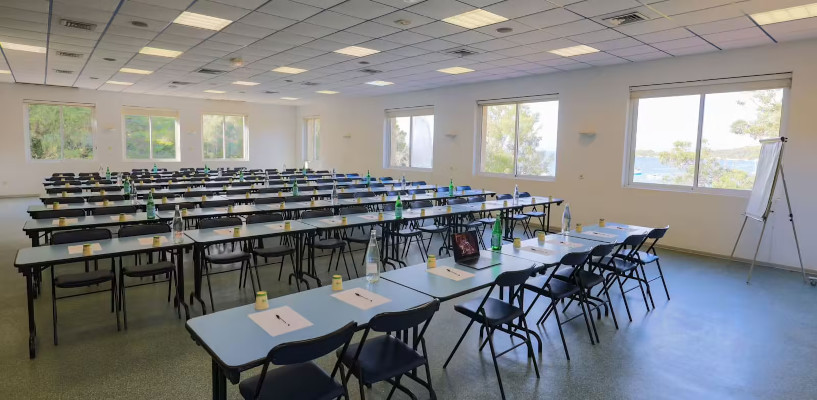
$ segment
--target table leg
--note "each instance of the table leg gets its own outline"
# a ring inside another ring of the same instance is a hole
[[[288,278],[290,286],[294,277],[296,286],[300,293],[300,282],[302,279],[303,268],[302,241],[302,236],[299,232],[299,234],[295,234],[295,253],[296,255],[295,260],[295,265],[293,265],[293,271]]]
[[[36,356],[36,326],[34,314],[34,306],[33,302],[34,298],[34,283],[32,278],[33,270],[29,269],[24,272],[26,280],[27,301],[27,305],[29,329],[29,358],[33,360]]]
[[[547,227],[545,231],[547,232],[545,233],[550,233],[550,211],[551,205],[552,204],[548,203],[545,205],[546,219],[546,225]]]
[[[203,266],[203,247],[197,243],[194,246],[194,255],[193,253],[194,260],[193,264],[194,276],[194,289],[190,296],[190,305],[194,305],[193,299],[198,300],[202,308],[203,315],[207,313],[205,304],[201,296]]]
[[[176,276],[177,282],[176,286],[177,296],[176,303],[177,301],[179,307],[184,307],[185,315],[186,320],[190,319],[190,315],[189,308],[186,302],[183,301],[184,295],[184,276],[183,257],[185,250],[184,248],[180,248],[177,250],[176,267]]]
[[[212,372],[212,396],[213,400],[227,400],[226,391],[226,387],[227,383],[225,374],[215,360],[212,360]]]

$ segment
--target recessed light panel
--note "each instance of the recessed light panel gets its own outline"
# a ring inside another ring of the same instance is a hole
[[[595,53],[601,51],[586,45],[580,45],[576,46],[559,49],[549,51],[549,53],[559,55],[565,57],[570,57],[587,54]]]
[[[179,51],[158,48],[150,47],[144,47],[138,52],[141,54],[157,56],[164,57],[173,58],[177,57],[183,53]]]
[[[284,73],[289,74],[297,74],[302,73],[307,71],[308,70],[298,68],[290,67],[279,67],[272,70],[274,72]]]
[[[220,90],[205,90],[204,92],[208,93],[217,94],[223,94],[227,92]]]
[[[110,80],[105,83],[115,85],[129,86],[134,84],[132,82],[114,81]]]
[[[333,51],[336,53],[348,55],[358,57],[362,57],[378,53],[381,51],[372,49],[356,46],[351,46]]]
[[[241,81],[236,81],[231,83],[235,85],[250,86],[255,86],[261,84],[257,82]]]
[[[4,50],[12,50],[29,52],[40,53],[45,53],[46,51],[45,47],[27,45],[7,42],[2,42],[0,45]]]
[[[230,20],[210,16],[202,14],[194,13],[185,11],[176,18],[173,22],[178,24],[190,26],[198,28],[219,31],[233,22]]]
[[[9,74],[12,73],[8,70],[0,70],[0,74]]]
[[[288,97],[281,97],[282,100],[286,100],[291,101],[297,100],[300,98]]]
[[[760,25],[765,25],[813,17],[817,16],[817,3],[813,3],[805,5],[759,13],[751,14],[751,17]]]
[[[499,15],[480,9],[476,9],[471,11],[443,19],[443,21],[449,23],[469,29],[473,29],[501,22],[507,21],[508,19]]]
[[[340,93],[336,91],[326,90],[322,90],[320,91],[316,91],[316,93],[325,94],[335,94]]]
[[[152,71],[139,69],[129,68],[122,68],[121,67],[120,72],[127,73],[144,75],[148,75],[154,72]]]
[[[448,74],[461,74],[475,71],[472,69],[461,67],[449,67],[451,68],[440,69],[436,71]]]
[[[377,80],[379,81],[374,81],[366,82],[366,84],[370,85],[379,86],[383,86],[392,85],[393,83],[394,82],[383,81]]]

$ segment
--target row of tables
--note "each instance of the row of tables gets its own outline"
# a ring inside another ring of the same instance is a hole
[[[252,304],[197,317],[187,321],[186,326],[193,340],[211,356],[213,399],[225,399],[227,383],[237,384],[243,371],[262,365],[269,350],[282,343],[309,339],[326,334],[353,320],[363,329],[372,317],[383,312],[401,311],[424,304],[435,298],[444,302],[488,287],[503,272],[527,269],[533,264],[549,267],[557,266],[561,258],[568,253],[588,251],[601,243],[619,243],[631,235],[647,233],[651,228],[608,223],[606,227],[588,226],[580,233],[574,230],[563,234],[549,234],[543,243],[534,238],[523,241],[520,249],[514,248],[512,244],[505,244],[499,252],[482,251],[481,257],[489,257],[500,264],[480,270],[454,264],[453,257],[437,260],[437,269],[446,268],[471,276],[458,280],[430,272],[424,263],[382,273],[380,282],[370,283],[363,278],[343,282],[343,290],[362,288],[390,299],[385,304],[363,310],[333,297],[332,287],[326,286],[269,300],[270,309],[287,306],[312,323],[309,327],[273,337],[250,319],[250,315],[257,312]]]

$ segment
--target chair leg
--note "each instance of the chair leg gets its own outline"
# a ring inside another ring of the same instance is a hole
[[[665,289],[665,293],[667,297],[667,300],[670,300],[670,296],[669,294],[667,285],[664,276],[659,260],[656,260],[656,266],[658,270],[660,278],[661,278],[664,289]]]
[[[487,340],[488,340],[489,345],[493,361],[495,371],[500,389],[501,397],[503,400],[506,398],[505,395],[500,373],[497,361],[497,358],[494,346],[493,339],[494,329],[489,329],[488,336]]]
[[[608,290],[605,286],[604,291],[609,307],[614,323],[615,327],[617,330],[619,329],[613,305],[611,301],[609,293],[609,288]]]
[[[649,281],[646,274],[643,263],[640,265],[641,271],[641,276],[643,277],[644,283],[645,284],[650,301],[650,304],[654,310],[655,306],[651,290]]]
[[[112,305],[115,309],[117,329],[117,331],[121,331],[120,318],[119,309],[114,306],[117,299],[117,280],[115,276],[111,282],[111,289]],[[125,309],[124,300],[123,301],[123,310]]]
[[[625,306],[628,316],[630,322],[632,322],[632,318],[631,313],[629,309],[628,302],[626,298],[626,294],[624,290],[623,285],[620,278],[620,275],[616,274],[614,276],[617,282],[620,289]]]
[[[650,306],[648,302],[648,297],[644,290],[643,284],[638,271],[638,267],[635,267],[630,273],[630,278],[634,279],[638,283],[645,305],[647,312],[651,310]]]
[[[210,297],[211,309],[213,312],[215,311],[213,298],[212,287],[210,277],[209,267],[208,270],[206,273],[207,282],[209,295]]]
[[[54,345],[57,346],[58,344],[57,324],[58,324],[57,314],[56,295],[56,288],[54,280],[54,276],[55,272],[52,266],[51,272],[52,300],[52,317],[53,335]]]
[[[475,321],[472,319],[468,324],[458,341],[452,350],[446,361],[443,366],[444,370],[445,369],[451,360],[454,354],[462,342],[467,333]]]
[[[553,302],[552,307],[554,311],[553,313],[555,316],[557,324],[563,345],[564,350],[565,354],[567,360],[570,361],[569,354],[564,335],[562,327],[562,324],[557,311],[556,310],[556,306],[555,302]]]

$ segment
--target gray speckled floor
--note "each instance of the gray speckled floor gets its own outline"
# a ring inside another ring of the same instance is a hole
[[[591,347],[583,323],[579,320],[564,326],[572,361],[565,361],[555,323],[549,320],[540,330],[545,346],[538,360],[542,378],[537,380],[522,348],[501,357],[500,366],[508,398],[591,399],[735,399],[758,398],[795,399],[817,398],[817,371],[813,360],[817,359],[817,289],[805,285],[796,273],[759,267],[750,287],[745,284],[746,265],[667,251],[662,254],[673,300],[667,301],[660,287],[653,289],[657,308],[647,314],[637,292],[629,293],[634,322],[628,323],[618,292],[613,295],[621,329],[615,330],[609,317],[598,324],[601,343]],[[28,360],[24,279],[12,268],[15,251],[30,244],[20,229],[26,217],[25,207],[36,199],[1,200],[0,253],[0,359],[0,399],[80,399],[99,398],[156,399],[197,399],[210,397],[210,362],[205,352],[194,344],[170,305],[165,300],[167,287],[161,284],[128,290],[129,331],[116,332],[113,315],[108,312],[108,296],[101,294],[60,301],[60,346],[52,345],[49,294],[35,302],[41,347],[37,360]],[[468,321],[453,311],[453,305],[464,298],[444,303],[427,334],[434,384],[440,399],[494,399],[500,397],[488,350],[477,352],[477,329],[473,329],[447,370],[440,367]],[[225,274],[213,279],[217,306],[222,309],[252,302],[252,292],[237,290],[238,274]],[[261,269],[264,287],[272,295],[283,295],[295,289],[277,281],[277,266]],[[388,387],[383,384],[375,386],[367,398],[385,398]],[[427,398],[427,392],[410,383],[420,398]],[[237,387],[229,387],[229,398],[239,398]],[[499,335],[498,349],[511,342]],[[358,397],[355,384],[351,385],[353,399]]]

